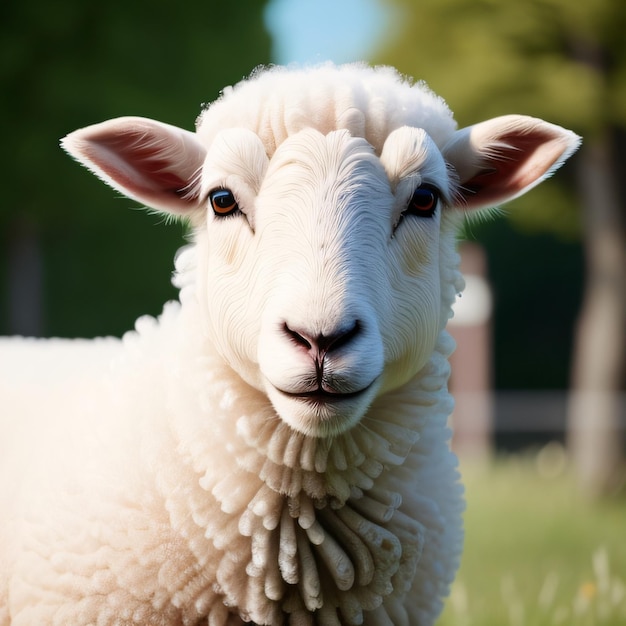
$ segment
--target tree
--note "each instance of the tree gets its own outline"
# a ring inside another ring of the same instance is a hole
[[[462,125],[505,112],[522,112],[548,119],[576,130],[584,137],[583,147],[568,172],[570,177],[561,175],[518,202],[518,209],[510,212],[515,223],[570,235],[579,229],[586,260],[585,295],[576,337],[572,378],[573,396],[568,418],[568,444],[586,493],[601,494],[611,489],[624,459],[620,414],[626,375],[626,224],[624,176],[615,153],[626,126],[626,11],[621,0],[601,0],[591,3],[573,3],[566,0],[480,0],[470,3],[459,0],[424,0],[417,6],[409,0],[386,0],[401,18],[397,21],[400,32],[378,53],[376,61],[393,64],[407,73],[424,79],[448,100]],[[581,207],[579,220],[575,208]]]
[[[132,202],[122,199],[69,159],[58,146],[59,139],[76,128],[121,115],[142,115],[191,129],[202,105],[218,96],[220,89],[241,79],[257,65],[270,61],[270,40],[263,24],[263,3],[247,0],[234,3],[189,2],[177,5],[163,0],[128,2],[118,0],[96,3],[66,0],[56,2],[8,0],[0,5],[0,113],[3,120],[1,162],[3,198],[0,208],[0,332],[65,335],[121,334],[140,313],[158,313],[164,301],[176,294],[169,283],[173,253],[182,242],[182,227],[153,227],[164,220],[130,209]]]

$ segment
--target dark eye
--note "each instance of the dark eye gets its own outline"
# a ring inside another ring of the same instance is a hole
[[[439,192],[435,187],[428,185],[423,185],[415,189],[406,209],[405,214],[415,215],[419,217],[432,217],[436,210],[439,200]]]
[[[217,189],[209,193],[209,202],[215,214],[220,217],[228,216],[238,211],[239,211],[239,206],[232,192],[227,189]]]

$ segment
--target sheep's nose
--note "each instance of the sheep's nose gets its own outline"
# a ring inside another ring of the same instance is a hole
[[[286,323],[283,324],[283,332],[296,346],[307,351],[317,362],[322,362],[328,353],[336,351],[350,343],[361,331],[361,324],[357,319],[350,324],[339,329],[329,334],[314,333],[298,328],[299,329],[292,328]]]

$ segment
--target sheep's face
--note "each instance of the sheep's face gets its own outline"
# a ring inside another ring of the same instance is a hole
[[[267,394],[281,418],[297,431],[316,436],[334,435],[356,424],[378,393],[402,384],[422,368],[431,354],[441,326],[439,259],[441,212],[452,191],[444,158],[424,130],[402,127],[390,135],[379,158],[365,139],[351,137],[347,131],[335,131],[326,135],[307,129],[285,140],[269,160],[260,139],[249,130],[233,129],[219,133],[208,152],[203,170],[202,193],[208,198],[206,283],[203,290],[209,306],[210,335],[223,357],[245,380]]]
[[[206,305],[208,334],[227,364],[251,385],[268,395],[281,419],[300,432],[324,437],[346,430],[358,422],[376,396],[409,380],[424,366],[445,323],[457,283],[450,269],[456,258],[452,248],[455,206],[471,211],[501,204],[526,192],[559,167],[578,145],[580,139],[571,132],[538,119],[515,115],[499,117],[457,130],[447,106],[421,85],[412,85],[386,68],[322,67],[313,70],[265,72],[235,88],[203,113],[196,133],[144,118],[118,118],[71,133],[63,142],[64,148],[118,190],[154,208],[190,217],[196,226],[198,296]]]

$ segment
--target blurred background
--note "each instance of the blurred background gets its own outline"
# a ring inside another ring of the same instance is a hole
[[[0,101],[2,125],[0,229],[0,334],[67,337],[123,334],[141,313],[158,314],[166,300],[177,296],[170,283],[173,255],[184,239],[184,225],[168,224],[112,191],[60,151],[59,138],[79,127],[121,115],[142,115],[191,129],[203,103],[213,101],[224,86],[240,81],[258,64],[358,60],[395,65],[403,73],[424,80],[448,101],[461,127],[500,114],[524,112],[570,128],[584,137],[583,147],[555,177],[505,208],[501,217],[468,222],[460,244],[468,285],[451,328],[458,342],[451,384],[457,398],[454,441],[468,485],[468,545],[461,574],[442,624],[626,624],[626,519],[624,458],[626,421],[626,5],[622,0],[464,0],[289,0],[169,3],[162,0],[96,3],[5,0],[0,7]]]

